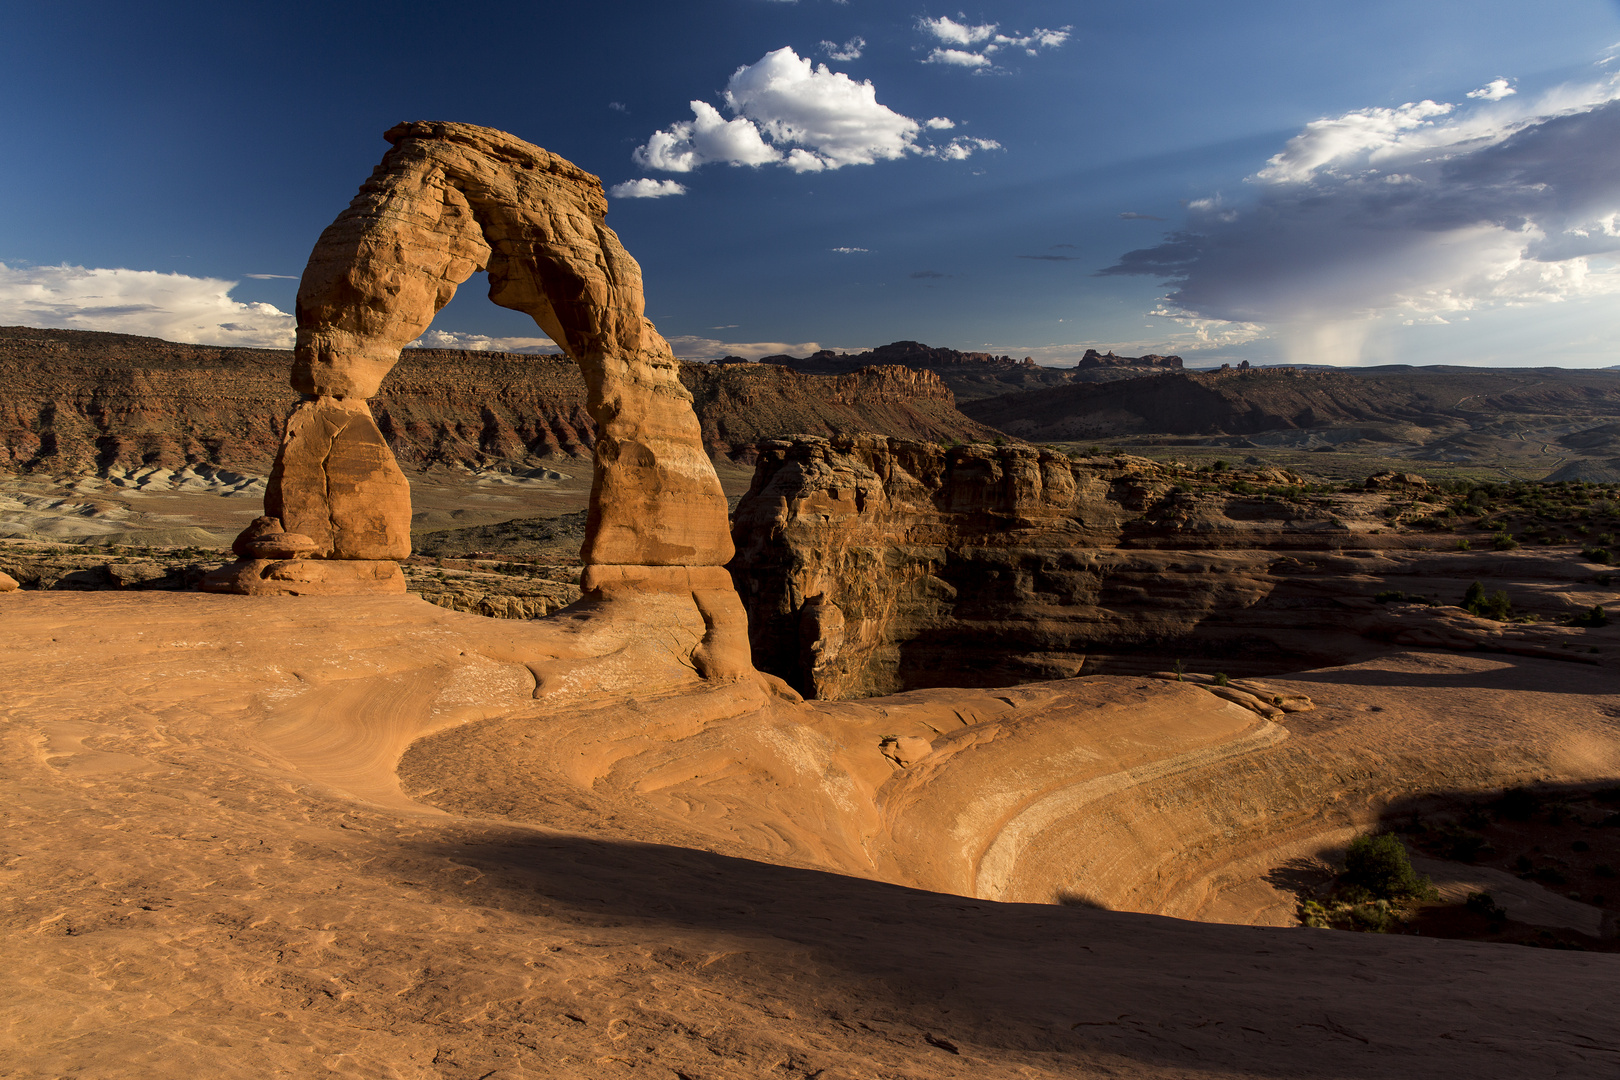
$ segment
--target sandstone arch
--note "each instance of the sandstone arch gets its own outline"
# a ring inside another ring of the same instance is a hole
[[[384,133],[392,146],[349,206],[319,237],[299,285],[292,384],[304,397],[290,421],[266,494],[266,522],[236,545],[245,560],[220,587],[239,592],[351,592],[404,591],[395,561],[409,555],[410,491],[366,404],[408,345],[474,272],[487,270],[493,302],[526,313],[579,364],[597,434],[582,588],[599,599],[634,591],[691,594],[710,632],[697,660],[706,668],[748,669],[746,644],[719,646],[719,639],[742,633],[745,618],[724,566],[733,554],[725,501],[670,347],[645,317],[640,268],[605,222],[607,204],[600,181],[557,155],[494,129],[449,122],[410,122]],[[275,540],[277,529],[314,541],[308,559],[290,559],[289,544]]]

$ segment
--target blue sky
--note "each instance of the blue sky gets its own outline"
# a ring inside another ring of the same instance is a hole
[[[11,108],[0,217],[0,322],[103,329],[222,344],[286,344],[297,279],[312,243],[387,149],[380,133],[400,119],[454,119],[501,128],[570,158],[614,188],[609,219],[645,271],[649,315],[684,356],[858,348],[904,339],[1071,364],[1085,348],[1182,353],[1193,365],[1236,361],[1620,365],[1620,48],[1620,7],[1614,2],[1230,2],[998,3],[969,8],[860,0],[485,4],[333,3],[54,3],[14,7],[0,49],[0,85]],[[475,277],[434,323],[433,343],[537,348],[541,335],[525,317],[492,306]]]

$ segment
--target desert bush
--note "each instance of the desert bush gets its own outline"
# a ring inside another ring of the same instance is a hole
[[[1608,619],[1604,608],[1600,603],[1588,611],[1572,618],[1570,622],[1571,626],[1592,627],[1601,627],[1607,625]]]
[[[1613,553],[1606,547],[1588,547],[1581,550],[1582,558],[1587,561],[1608,565],[1613,561]]]
[[[1492,619],[1498,621],[1506,621],[1511,617],[1512,605],[1506,591],[1498,590],[1487,596],[1481,582],[1475,581],[1468,588],[1460,606],[1466,611],[1479,617]]]
[[[1347,884],[1363,888],[1377,900],[1423,898],[1434,894],[1434,888],[1430,880],[1413,870],[1405,847],[1394,834],[1384,833],[1356,838],[1346,851],[1344,879]]]
[[[1494,550],[1503,551],[1516,550],[1520,545],[1511,535],[1506,532],[1499,532],[1493,538],[1493,546]]]

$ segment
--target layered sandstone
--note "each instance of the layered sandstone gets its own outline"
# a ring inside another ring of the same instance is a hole
[[[285,383],[290,351],[216,348],[99,332],[0,327],[0,467],[29,472],[105,474],[114,470],[214,466],[260,476],[269,474],[297,396]],[[518,470],[543,466],[557,456],[589,457],[597,428],[587,408],[588,389],[577,363],[565,356],[406,348],[371,402],[376,424],[401,466],[412,471],[438,466]],[[831,375],[807,374],[782,366],[681,364],[678,378],[692,394],[706,450],[744,457],[756,441],[798,433],[831,436],[872,430],[897,437],[964,440],[993,437],[995,432],[961,414],[948,387],[932,371],[883,366]]]
[[[1383,514],[1399,490],[1304,496],[1293,477],[1272,470],[1239,478],[1248,492],[1200,489],[1193,475],[1140,458],[1072,458],[1034,447],[978,445],[952,448],[874,437],[765,443],[752,489],[735,510],[738,556],[731,567],[749,614],[756,663],[809,695],[836,700],[928,686],[990,686],[1103,672],[1154,672],[1176,664],[1237,675],[1286,671],[1362,659],[1395,644],[1510,650],[1593,660],[1581,629],[1550,625],[1582,607],[1613,600],[1575,551],[1417,551],[1437,538],[1394,534]],[[1455,606],[1474,579],[1511,590],[1517,610],[1549,621],[1541,624],[1503,624],[1472,618],[1455,607],[1389,602],[1392,595]]]

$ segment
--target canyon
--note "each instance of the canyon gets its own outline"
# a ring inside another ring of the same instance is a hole
[[[1029,446],[955,446],[867,436],[835,439],[804,438],[762,444],[754,483],[734,513],[738,554],[730,567],[749,612],[755,662],[811,696],[838,700],[933,686],[990,686],[1093,674],[1147,673],[1180,664],[1231,675],[1262,675],[1364,660],[1396,644],[1509,649],[1591,663],[1607,651],[1582,631],[1558,625],[1583,610],[1620,599],[1600,568],[1569,547],[1474,551],[1428,513],[1446,503],[1416,477],[1306,493],[1301,477],[1277,469],[1203,474],[1131,456],[1079,458]],[[1511,592],[1519,611],[1542,622],[1506,624],[1468,617],[1456,606],[1473,580]],[[1416,525],[1395,525],[1403,508]]]

